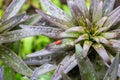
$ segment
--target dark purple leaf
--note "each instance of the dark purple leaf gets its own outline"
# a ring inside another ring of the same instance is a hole
[[[85,17],[89,19],[89,12],[87,8],[85,0],[74,0],[76,5],[77,5],[84,15]]]
[[[100,29],[100,31],[98,32],[106,31],[112,27],[112,26],[116,24],[116,21],[118,21],[120,17],[120,13],[119,15],[120,11],[120,7],[117,8],[111,12],[108,16],[109,16],[105,23],[103,28],[105,29]]]
[[[18,24],[19,24],[21,20],[25,15],[26,14],[20,14],[22,15],[18,15],[11,18],[7,20],[6,20],[0,24],[0,33],[1,33],[14,27]]]
[[[99,27],[103,27],[104,24],[108,17],[106,16],[102,18],[95,24]]]
[[[68,4],[70,8],[74,19],[77,19],[75,20],[79,23],[77,24],[84,26],[85,25],[84,22],[85,22],[84,19],[84,15],[77,5],[76,6],[75,1],[71,0],[68,0]]]
[[[100,20],[101,19],[103,14],[102,15],[103,11],[103,2],[102,1],[96,6],[97,8],[97,9],[93,15],[93,17],[92,18],[94,23]]]
[[[92,44],[92,42],[90,41],[84,41],[83,48],[82,52],[83,58],[87,58],[88,52]]]
[[[80,35],[78,38],[78,39],[75,40],[75,43],[77,43],[83,40],[88,39],[88,34],[82,34],[84,35]]]
[[[107,15],[112,11],[116,0],[104,0],[104,4],[103,11],[104,15]]]
[[[76,50],[76,54],[77,62],[78,64],[81,77],[82,80],[96,80],[96,76],[95,71],[92,64],[88,58],[85,59],[87,60],[83,59],[82,52],[82,46],[81,48],[80,44],[76,44],[75,48]]]
[[[53,28],[49,27],[36,27],[34,28],[33,26],[33,29],[29,29],[26,27],[28,29],[23,29],[11,31],[6,33],[4,33],[0,35],[0,43],[12,42],[18,40],[22,39],[23,38],[34,36],[39,35],[44,35],[49,37],[57,39],[56,38],[58,37],[60,30],[60,29]]]
[[[103,37],[105,37],[107,39],[119,38],[120,36],[120,32],[116,31],[115,32],[113,31],[114,32],[110,31],[112,32],[107,32],[103,33]]]
[[[74,46],[74,41],[69,39],[64,39],[60,42],[62,43],[58,45],[58,44],[55,43],[57,42],[54,42],[48,45],[47,47],[40,51],[27,55],[29,57],[34,57],[39,56],[50,55],[54,56],[59,55],[62,53],[64,54],[67,52],[65,51],[73,50]]]
[[[7,65],[13,69],[17,72],[22,74],[26,76],[29,76],[29,78],[32,74],[33,73],[31,69],[24,63],[22,59],[17,56],[14,52],[7,48],[3,46],[0,46],[0,59]]]
[[[77,62],[75,58],[75,57],[74,53],[73,55],[67,55],[59,64],[56,70],[55,69],[55,73],[53,75],[51,80],[60,80],[62,78],[61,73],[62,70],[65,74],[67,73],[74,68],[77,64]]]
[[[119,54],[120,53],[118,53],[113,62],[108,69],[105,76],[103,80],[116,80],[117,79],[117,75],[119,66],[119,58],[120,60],[119,56],[120,58]]]
[[[35,10],[44,18],[58,27],[64,29],[68,29],[70,27],[74,26],[73,22],[68,21],[64,21],[60,19],[54,17],[43,12],[39,10]]]
[[[28,25],[32,25],[36,23],[43,18],[38,14],[34,14],[34,15],[29,16],[27,20],[21,24]]]
[[[42,2],[50,13],[54,15],[53,16],[59,19],[61,19],[65,21],[71,21],[71,17],[67,15],[64,11],[59,8],[52,3],[51,4],[50,0],[41,0]]]
[[[4,80],[4,67],[2,67],[4,66],[0,67],[0,80]]]
[[[48,64],[44,64],[38,68],[35,68],[34,72],[31,78],[31,80],[37,80],[40,75],[44,74],[53,70],[57,68],[56,67],[55,65]]]
[[[110,64],[111,64],[111,62],[107,52],[103,46],[102,44],[94,44],[93,47],[99,55],[104,61],[105,63]]]
[[[22,6],[25,2],[25,0],[12,0],[11,4],[10,4],[4,13],[2,17],[2,21],[4,21],[14,16],[18,13]]]
[[[28,65],[41,65],[45,63],[54,63],[51,61],[51,57],[48,53],[48,55],[46,55],[43,53],[42,55],[35,57],[31,57],[24,59],[24,62]],[[38,50],[38,52],[39,52],[39,51]],[[36,53],[37,53],[37,52],[36,51]],[[46,56],[43,56],[44,55]]]

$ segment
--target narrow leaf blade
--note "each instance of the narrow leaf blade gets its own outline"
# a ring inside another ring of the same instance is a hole
[[[4,67],[2,67],[4,66],[0,67],[0,80],[4,80]]]
[[[2,21],[4,21],[14,16],[18,13],[22,6],[25,2],[25,0],[12,0],[11,4],[9,5],[4,14],[2,17]]]
[[[12,42],[15,41],[19,40],[23,38],[34,36],[40,35],[44,35],[49,37],[57,39],[56,38],[58,37],[60,30],[55,28],[47,27],[40,27],[36,28],[36,27],[33,29],[28,29],[30,28],[24,29],[16,30],[1,34],[0,37],[0,43]]]
[[[15,25],[19,24],[21,20],[25,15],[26,14],[20,14],[22,15],[18,15],[11,18],[5,21],[0,24],[0,33],[1,33],[14,27],[15,27]]]
[[[97,52],[101,58],[106,62],[104,63],[111,64],[111,62],[106,50],[105,49],[102,44],[94,44],[93,47]]]
[[[81,78],[84,80],[96,80],[95,70],[94,70],[92,65],[89,59],[87,57],[85,61],[85,59],[83,59],[82,54],[82,47],[78,44],[77,43],[75,47],[76,49],[76,55],[77,61],[80,71]]]
[[[32,70],[24,63],[22,59],[17,56],[14,52],[7,48],[3,46],[0,46],[0,57],[5,64],[12,68],[19,73],[20,73],[27,76],[31,76],[32,74]]]
[[[116,0],[104,0],[104,4],[103,11],[104,15],[107,15],[108,14],[112,11]]]
[[[75,55],[70,56],[72,55],[67,55],[60,63],[55,71],[55,72],[52,77],[52,80],[60,80],[62,77],[60,72],[62,71],[66,74],[67,73],[74,68],[77,64],[77,62],[75,58]]]
[[[119,56],[120,58],[119,54],[120,53],[118,53],[110,67],[109,67],[105,76],[103,80],[116,80],[119,66]]]
[[[52,3],[51,4],[50,0],[41,0],[42,2],[46,7],[48,11],[52,14],[55,14],[53,16],[59,19],[61,19],[65,21],[70,21],[71,19],[71,17],[67,15],[64,11],[59,8]]]
[[[44,74],[53,70],[57,68],[56,67],[55,65],[48,64],[44,64],[38,68],[35,69],[33,74],[31,78],[31,80],[37,80],[40,75]]]

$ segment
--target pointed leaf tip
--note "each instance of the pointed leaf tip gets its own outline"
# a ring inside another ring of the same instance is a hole
[[[105,62],[106,63],[110,65],[111,63],[111,61],[107,53],[107,52],[102,44],[94,44],[92,45],[93,47],[99,55]]]
[[[88,58],[85,59],[87,60],[83,59],[82,52],[82,46],[81,48],[80,44],[76,44],[75,48],[76,52],[75,55],[76,53],[77,62],[79,67],[81,78],[84,80],[96,80],[97,77],[96,76],[95,71],[92,64]]]
[[[103,80],[116,80],[119,66],[120,53],[117,53],[117,54],[114,60],[108,69],[105,76]]]
[[[70,21],[71,19],[72,18],[68,15],[62,10],[56,6],[49,0],[41,0],[41,1],[45,6],[50,13],[55,15],[51,15],[59,19],[61,19],[65,21]]]

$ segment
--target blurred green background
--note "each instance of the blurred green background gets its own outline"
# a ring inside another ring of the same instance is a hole
[[[48,38],[49,37],[41,36],[42,35],[39,36],[31,37],[23,39],[20,42],[20,46],[19,44],[20,48],[17,50],[19,50],[17,54],[21,57],[24,58],[25,58],[27,54],[37,51],[43,48],[51,42],[54,41]],[[40,3],[40,0],[26,0],[26,2],[23,6],[20,12],[20,13],[25,12],[27,12],[27,14],[33,14],[35,13],[35,9],[43,9],[41,10],[46,11],[46,9],[43,4]],[[17,73],[16,73],[8,67],[7,66],[3,66],[5,67],[5,80],[30,80],[28,79],[26,78],[28,77],[25,77]],[[67,5],[66,4],[66,0],[52,0],[53,3],[62,9],[67,13],[70,15],[71,15],[70,11]],[[0,19],[2,15],[9,4],[10,4],[11,0],[0,0]],[[52,72],[42,75],[39,78],[39,80],[50,80],[52,73],[53,75],[53,70]],[[89,0],[86,1],[87,6],[91,5],[90,4]],[[3,64],[0,60],[0,64],[2,65]],[[17,42],[13,44],[15,44],[15,45],[19,42]],[[15,48],[16,48],[16,46],[12,46]]]

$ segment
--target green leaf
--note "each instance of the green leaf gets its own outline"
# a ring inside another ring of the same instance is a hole
[[[12,0],[11,4],[9,5],[4,14],[2,17],[2,21],[4,21],[14,16],[18,13],[22,6],[25,2],[25,0]]]
[[[87,57],[85,61],[85,59],[83,59],[82,54],[82,47],[78,44],[77,43],[75,47],[76,51],[76,55],[77,61],[79,67],[81,78],[83,80],[97,80],[96,73],[95,75],[95,70],[94,70],[92,65],[89,59]]]
[[[7,20],[6,20],[0,24],[0,33],[1,33],[14,27],[18,24],[19,24],[21,20],[25,15],[26,14],[20,14],[22,15],[18,15],[11,18]]]
[[[105,76],[103,80],[116,80],[119,66],[119,58],[120,60],[119,56],[120,58],[119,54],[120,53],[118,53],[115,58],[113,62],[108,69]]]
[[[22,59],[17,56],[14,52],[4,46],[0,46],[0,59],[7,65],[12,68],[17,72],[27,76],[31,76],[33,72],[32,71],[22,60]]]

